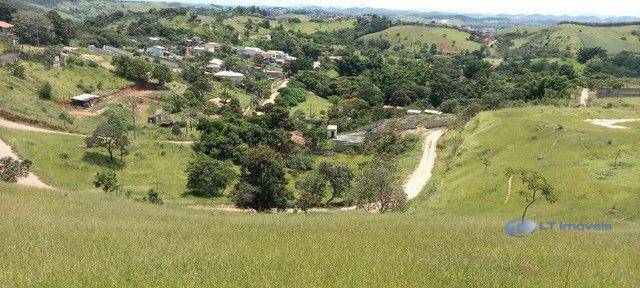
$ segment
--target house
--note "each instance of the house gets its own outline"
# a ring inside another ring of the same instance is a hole
[[[327,133],[327,137],[334,139],[336,139],[338,137],[337,130],[337,125],[328,125],[326,129]]]
[[[12,30],[15,26],[11,24],[3,21],[0,21],[0,32],[2,32],[2,37],[7,41],[13,44],[17,44],[16,37],[13,35]]]
[[[306,140],[304,137],[302,132],[298,131],[295,131],[291,132],[291,138],[290,138],[292,142],[301,147],[305,147],[307,144]]]
[[[243,47],[245,48],[241,48],[238,50],[238,54],[243,56],[254,57],[259,54],[262,54],[264,51],[262,49],[255,47]]]
[[[236,72],[230,71],[222,71],[215,73],[214,76],[219,78],[228,80],[236,82],[240,82],[243,81],[245,77],[244,74]]]
[[[409,114],[420,114],[423,112],[420,110],[408,109],[406,112]]]
[[[75,96],[71,98],[72,103],[73,105],[82,107],[89,108],[96,104],[99,100],[100,96],[95,95],[91,94],[80,94],[82,95]]]
[[[271,81],[272,80],[280,79],[284,79],[286,78],[284,72],[280,71],[278,71],[266,70],[265,73]]]
[[[425,108],[424,113],[438,115],[444,114],[441,112],[436,110],[426,109]]]
[[[271,35],[267,34],[265,35],[252,35],[247,38],[254,40],[258,40],[271,41]]]
[[[216,49],[220,49],[222,46],[221,44],[214,42],[208,42],[203,45],[203,46],[206,50],[212,53],[214,53]]]
[[[222,70],[222,66],[224,65],[224,61],[220,59],[215,58],[211,60],[210,60],[205,68],[206,71],[209,72],[214,72],[212,73],[218,72]]]
[[[165,47],[157,45],[156,46],[148,47],[146,50],[147,53],[153,54],[157,56],[162,57],[164,56],[166,51]]]

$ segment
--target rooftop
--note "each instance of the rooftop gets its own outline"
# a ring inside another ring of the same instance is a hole
[[[214,74],[215,76],[228,77],[243,77],[244,75],[244,74],[236,72],[230,71],[221,71]]]
[[[71,98],[72,100],[79,101],[88,101],[94,99],[99,98],[101,97],[96,95],[90,94],[80,94],[82,95],[75,96]]]
[[[15,26],[11,24],[3,21],[0,21],[0,28],[7,29],[12,28]]]

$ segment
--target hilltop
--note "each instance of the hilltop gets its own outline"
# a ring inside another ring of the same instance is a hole
[[[481,44],[470,40],[471,34],[451,28],[422,26],[403,25],[401,26],[394,26],[382,31],[363,36],[359,39],[366,41],[377,39],[384,39],[390,42],[392,50],[404,50],[416,52],[422,48],[428,47],[432,44],[436,44],[437,48],[445,53],[458,53],[464,51],[474,51],[480,49]]]
[[[498,33],[499,44],[502,49],[509,49],[512,53],[552,57],[556,57],[574,55],[581,47],[602,47],[610,53],[615,54],[624,51],[640,52],[640,25],[626,25],[602,27],[573,24],[561,24],[550,26],[532,26],[518,27],[502,30]]]

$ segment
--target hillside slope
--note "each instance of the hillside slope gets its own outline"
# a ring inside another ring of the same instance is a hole
[[[0,285],[31,286],[311,286],[334,287],[357,286],[379,287],[398,286],[486,286],[517,287],[564,286],[568,287],[633,286],[640,283],[640,261],[637,257],[640,235],[638,183],[640,160],[638,125],[626,131],[614,131],[584,122],[585,118],[640,117],[637,107],[613,109],[567,109],[538,107],[482,113],[462,129],[448,132],[440,147],[437,181],[418,198],[408,213],[374,214],[355,212],[254,214],[212,212],[167,206],[161,207],[101,193],[39,191],[0,183],[0,210],[7,216],[0,219],[0,270]],[[509,165],[539,170],[558,189],[559,199],[556,204],[536,203],[528,214],[534,219],[554,219],[566,221],[596,221],[614,224],[613,231],[540,232],[523,239],[509,238],[502,230],[506,220],[521,213],[524,201],[516,194],[504,205],[506,180],[501,171]],[[612,167],[611,154],[614,149],[628,149],[619,166]],[[483,148],[489,149],[490,166],[485,169],[476,155]]]
[[[391,44],[392,49],[396,49],[412,51],[420,50],[425,44],[427,48],[432,44],[436,44],[438,49],[446,53],[458,53],[465,50],[472,51],[480,49],[481,44],[468,40],[471,34],[450,28],[415,26],[408,25],[404,26],[394,26],[382,31],[366,35],[361,37],[362,40],[379,39],[387,39]]]
[[[540,27],[518,27],[507,29],[500,32],[500,37],[503,43],[506,39],[512,39],[510,49],[515,50],[519,49],[533,51],[544,52],[543,50],[549,51],[553,49],[563,53],[575,54],[582,47],[602,47],[612,54],[616,54],[622,51],[627,51],[640,52],[640,34],[640,25],[615,26],[611,27],[595,27],[572,24],[563,24],[554,26]],[[635,30],[637,35],[632,34]]]

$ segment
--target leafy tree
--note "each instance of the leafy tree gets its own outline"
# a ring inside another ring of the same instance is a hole
[[[537,201],[543,199],[550,203],[554,203],[558,200],[555,192],[555,188],[548,182],[546,178],[536,171],[524,169],[520,168],[520,169],[507,168],[504,174],[508,177],[514,176],[519,177],[525,188],[517,192],[526,199],[527,204],[524,209],[522,216],[522,221],[524,221],[528,208]]]
[[[52,88],[51,84],[47,81],[38,89],[38,96],[42,99],[49,100],[53,99],[53,95]]]
[[[111,170],[106,170],[101,172],[97,172],[94,178],[94,182],[93,183],[96,188],[101,188],[105,193],[112,192],[116,192],[120,186],[115,172]]]
[[[13,6],[6,2],[0,2],[0,21],[11,22],[13,18],[12,14],[16,12],[16,10]]]
[[[211,197],[221,195],[225,188],[236,178],[236,174],[231,168],[231,164],[222,161],[216,160],[202,154],[198,154],[194,160],[187,166],[187,194],[202,197]]]
[[[197,152],[201,153],[215,159],[226,160],[238,160],[246,148],[245,144],[238,134],[237,127],[228,122],[221,119],[201,119],[197,125],[197,130],[201,132],[200,139],[194,143],[193,149]]]
[[[54,10],[50,10],[46,15],[51,22],[53,26],[53,31],[55,35],[55,43],[63,44],[68,45],[70,40],[73,36],[75,32],[73,27],[71,21],[64,19]]]
[[[273,208],[283,209],[287,207],[289,200],[293,197],[286,187],[285,168],[280,155],[270,148],[264,145],[260,145],[246,151],[241,160],[241,165],[240,180],[231,196],[236,206],[246,208],[252,208],[258,211],[266,211]]]
[[[55,37],[53,25],[49,19],[44,15],[39,13],[28,11],[19,11],[14,14],[13,24],[15,25],[14,32],[20,39],[21,43],[39,45],[52,43]]]
[[[585,63],[591,59],[597,57],[601,58],[605,58],[607,55],[607,51],[601,47],[584,47],[580,48],[577,54],[577,58],[579,62],[584,64]]]
[[[288,70],[290,75],[294,75],[298,73],[298,71],[306,70],[310,70],[313,69],[313,60],[305,57],[306,58],[301,58],[291,61],[290,66],[289,64]]]
[[[354,200],[358,206],[362,207],[371,206],[377,206],[380,214],[392,209],[401,209],[405,205],[406,197],[402,191],[397,191],[394,186],[394,175],[397,169],[395,161],[391,158],[376,158],[363,167],[362,174],[357,177],[352,193]]]
[[[347,165],[343,164],[332,165],[331,163],[326,162],[322,162],[318,168],[318,172],[329,182],[332,189],[332,194],[330,198],[326,203],[328,204],[336,198],[339,198],[349,192],[352,186],[352,181],[354,177],[354,173],[349,169]]]
[[[128,126],[124,118],[116,113],[108,113],[106,121],[100,124],[93,133],[85,138],[85,143],[87,148],[99,147],[107,149],[110,159],[113,159],[113,153],[117,150],[119,151],[121,160],[128,152],[127,147],[130,143],[127,134]]]
[[[20,178],[26,177],[28,175],[30,167],[32,166],[32,162],[28,160],[23,161],[9,157],[5,157],[0,159],[0,180],[4,182],[15,183]]]
[[[117,56],[112,59],[111,64],[115,66],[115,73],[118,75],[133,81],[145,83],[149,81],[149,77],[152,71],[152,64],[144,59],[140,58],[133,58],[125,56]]]
[[[158,81],[159,85],[163,85],[166,83],[172,82],[173,80],[173,74],[171,70],[166,66],[162,65],[155,65],[155,66],[152,72],[152,77]]]
[[[306,212],[309,208],[314,207],[320,205],[323,197],[324,197],[326,189],[326,179],[321,175],[317,173],[310,173],[301,179],[296,183],[296,187],[300,193],[297,203],[299,208]]]

